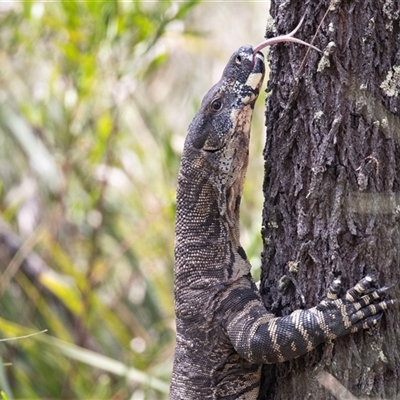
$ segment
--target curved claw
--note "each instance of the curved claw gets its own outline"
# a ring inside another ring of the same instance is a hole
[[[331,285],[330,286],[327,292],[327,296],[326,297],[330,300],[335,300],[337,299],[341,289],[341,280],[340,276],[336,278],[335,278]]]
[[[288,34],[275,37],[276,38],[270,38],[256,46],[253,51],[253,55],[254,55],[265,47],[268,46],[282,42],[292,42],[305,45],[312,48],[317,51],[321,53],[322,53],[322,51],[316,47],[306,42],[294,37],[294,36],[297,32],[301,26],[304,20],[304,15],[296,27],[296,28]]]
[[[387,293],[396,285],[392,284],[391,285],[382,287],[375,290],[372,294],[373,295],[375,300],[379,298],[380,299],[385,300],[387,296]],[[395,300],[390,300],[392,303],[393,304],[397,301]]]

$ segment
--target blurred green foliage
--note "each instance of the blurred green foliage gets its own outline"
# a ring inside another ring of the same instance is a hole
[[[162,114],[149,106],[146,96],[147,83],[169,57],[161,39],[170,26],[185,19],[198,1],[85,1],[36,2],[32,1],[1,3],[0,8],[0,215],[4,232],[16,233],[24,245],[7,262],[7,249],[0,248],[0,334],[2,338],[13,338],[46,329],[47,333],[0,343],[0,388],[8,398],[147,399],[166,398],[171,367],[174,340],[173,305],[173,233],[176,173],[180,157],[173,144],[173,130],[165,126]],[[33,250],[40,255],[39,269],[33,280],[23,269],[23,259]],[[183,37],[189,33],[184,29],[177,33]]]

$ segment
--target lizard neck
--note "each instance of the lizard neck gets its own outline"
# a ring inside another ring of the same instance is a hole
[[[234,182],[229,188],[222,190],[215,185],[207,176],[186,177],[181,173],[178,180],[175,255],[175,276],[185,274],[185,279],[176,279],[177,284],[205,287],[215,284],[227,283],[249,273],[250,267],[244,251],[240,245],[239,228],[239,209],[242,191],[244,176]]]

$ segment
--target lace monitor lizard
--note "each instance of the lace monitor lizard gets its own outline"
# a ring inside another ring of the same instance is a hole
[[[301,356],[323,342],[375,325],[385,309],[395,301],[385,299],[386,287],[373,290],[374,281],[371,276],[365,277],[346,293],[344,297],[339,297],[340,280],[336,279],[328,290],[327,297],[313,308],[295,311],[288,316],[277,317],[266,310],[250,273],[251,266],[239,241],[239,209],[247,165],[250,130],[253,108],[261,87],[265,73],[264,58],[260,50],[264,45],[254,48],[250,46],[241,47],[231,57],[218,83],[212,87],[203,99],[200,110],[190,125],[184,147],[178,179],[175,251],[175,304],[177,336],[170,395],[171,400],[210,399],[256,399],[258,395],[262,364],[282,362]],[[269,45],[284,40],[301,42],[292,37],[300,25],[290,34],[270,40]]]

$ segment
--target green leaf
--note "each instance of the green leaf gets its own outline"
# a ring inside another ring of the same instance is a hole
[[[143,384],[148,387],[156,390],[162,393],[168,393],[169,389],[169,385],[167,383],[160,380],[134,368],[129,367],[121,362],[103,355],[63,341],[48,336],[47,341],[50,345],[55,346],[61,353],[70,358],[94,367],[126,378],[128,382],[134,382]]]
[[[43,273],[40,277],[40,282],[48,289],[53,293],[64,303],[67,308],[77,316],[82,314],[83,308],[81,298],[73,281],[70,279],[67,280],[55,274],[49,273]]]
[[[2,400],[9,400],[9,399],[5,393],[6,392],[1,391],[0,393],[1,397]]]

